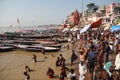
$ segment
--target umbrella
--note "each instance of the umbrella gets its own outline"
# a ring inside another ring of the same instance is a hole
[[[62,32],[69,32],[70,28],[67,27],[63,29]]]
[[[67,26],[68,25],[64,24],[62,25],[62,29],[66,28]]]
[[[116,31],[120,30],[120,25],[115,25],[117,26],[112,26],[111,29],[112,31]]]
[[[89,25],[91,24],[87,25],[82,29],[80,30],[80,34],[81,34],[89,29],[91,25]]]
[[[70,31],[75,31],[80,30],[78,27],[78,26],[71,28]]]

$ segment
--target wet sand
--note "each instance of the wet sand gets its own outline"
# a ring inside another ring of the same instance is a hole
[[[46,73],[49,66],[50,67],[54,69],[55,73],[55,78],[51,80],[57,80],[58,78],[58,76],[60,72],[60,68],[55,67],[55,62],[57,58],[60,55],[58,54],[62,54],[63,56],[66,60],[66,64],[70,64],[70,57],[71,49],[69,50],[67,50],[63,47],[59,52],[47,53],[45,54],[47,55],[44,55],[40,52],[31,52],[20,50],[11,51],[7,52],[0,52],[0,80],[22,80],[24,77],[23,73],[25,70],[25,65],[28,65],[32,70],[32,72],[29,72],[30,76],[31,79],[29,80],[49,80],[47,76],[46,77]],[[37,56],[37,63],[33,63],[32,60],[33,54],[36,54]],[[72,67],[68,65],[67,67],[71,68]],[[55,55],[54,56],[53,58],[51,54]],[[67,44],[62,45],[64,46]],[[44,58],[47,57],[46,59]]]

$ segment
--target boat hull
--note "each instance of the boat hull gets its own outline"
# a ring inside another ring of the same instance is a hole
[[[17,48],[28,51],[41,52],[42,52],[43,47],[44,49],[44,51],[47,52],[55,52],[60,50],[60,48],[50,47],[43,46],[39,45],[40,46],[36,45],[16,45]]]
[[[13,47],[3,46],[1,47],[0,48],[0,52],[4,52],[11,51],[15,48]]]

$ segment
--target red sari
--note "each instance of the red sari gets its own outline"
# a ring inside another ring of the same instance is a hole
[[[102,47],[101,49],[98,56],[99,58],[100,65],[101,64],[103,64],[104,60],[104,49]]]

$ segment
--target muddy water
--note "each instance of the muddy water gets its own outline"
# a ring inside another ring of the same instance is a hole
[[[29,80],[49,80],[47,76],[46,77],[46,73],[48,68],[49,67],[53,68],[55,72],[56,78],[52,79],[54,80],[58,80],[57,79],[58,74],[59,76],[60,68],[56,68],[55,66],[55,62],[57,58],[60,55],[58,54],[63,54],[63,55],[66,59],[66,63],[70,63],[70,57],[71,53],[70,55],[71,50],[67,50],[63,47],[59,52],[46,53],[46,55],[41,54],[43,53],[37,52],[31,52],[20,50],[17,49],[17,50],[6,52],[0,52],[0,80],[20,80],[24,79],[24,77],[23,73],[25,70],[25,65],[28,65],[32,70],[32,72],[29,72],[31,79]],[[35,54],[37,55],[37,63],[33,63],[32,60],[32,55]],[[67,44],[62,45],[64,46]],[[53,56],[51,55],[52,53],[53,55]],[[46,57],[48,58],[45,58]]]

